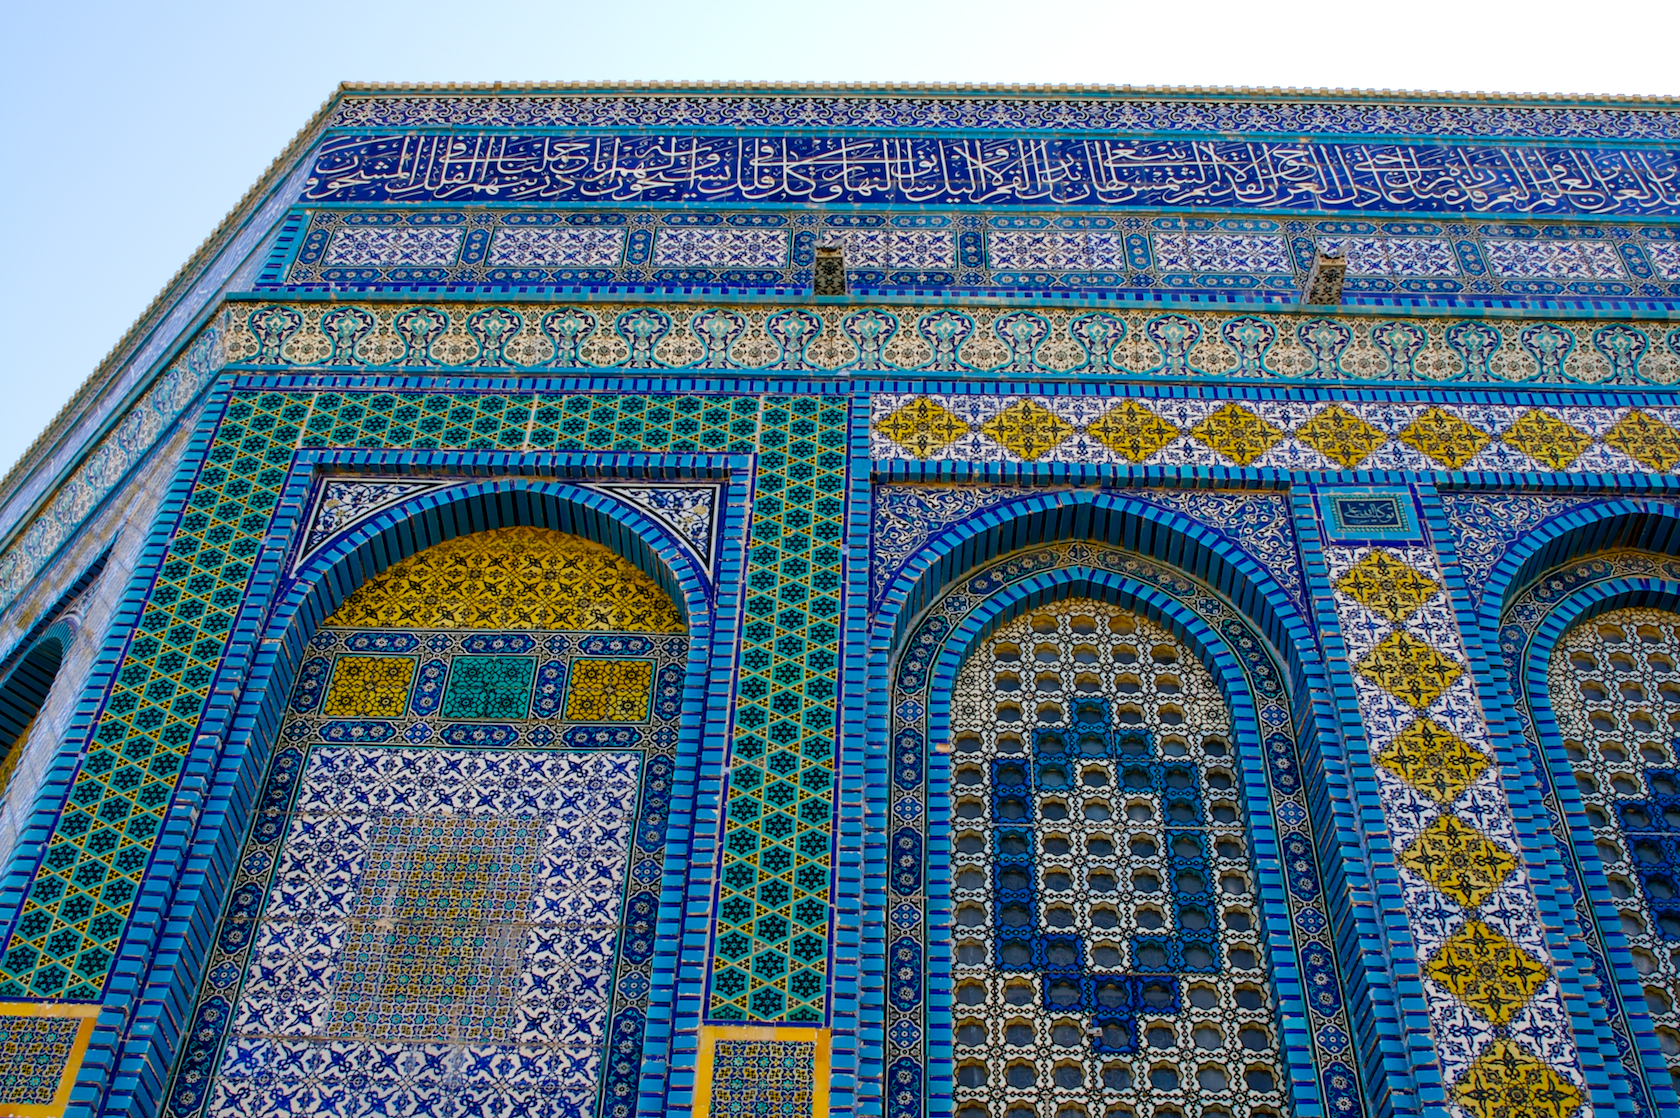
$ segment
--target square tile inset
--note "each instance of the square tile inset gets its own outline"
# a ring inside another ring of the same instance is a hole
[[[477,816],[469,818],[406,816],[377,819],[371,826],[363,882],[351,919],[331,1015],[332,1027],[376,1039],[507,1039],[512,1022],[515,990],[525,951],[526,926],[542,839],[541,820],[531,816]]]
[[[578,659],[572,663],[564,717],[568,721],[597,722],[638,722],[650,717],[653,663],[645,660],[616,660]]]
[[[343,656],[338,659],[322,712],[326,718],[395,718],[403,715],[417,662],[413,658],[384,656]]]
[[[445,719],[484,720],[522,720],[527,718],[537,659],[526,656],[481,656],[463,655],[455,657],[451,667],[439,716]]]

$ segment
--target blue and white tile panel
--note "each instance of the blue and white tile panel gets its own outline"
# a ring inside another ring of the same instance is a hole
[[[1399,630],[1460,668],[1454,683],[1421,710],[1402,702],[1357,671],[1351,671],[1360,719],[1373,760],[1415,721],[1428,718],[1485,756],[1487,763],[1481,774],[1450,803],[1438,804],[1381,765],[1373,764],[1391,848],[1400,853],[1441,816],[1450,813],[1515,858],[1516,867],[1478,908],[1470,912],[1404,865],[1397,865],[1407,924],[1422,964],[1473,919],[1480,919],[1552,972],[1502,1028],[1498,1028],[1425,973],[1422,981],[1442,1076],[1449,1085],[1458,1082],[1498,1032],[1518,1042],[1578,1089],[1586,1086],[1569,1016],[1547,946],[1533,887],[1520,856],[1521,846],[1471,669],[1437,557],[1428,547],[1395,547],[1386,551],[1435,583],[1438,592],[1402,622],[1394,623],[1337,588],[1332,593],[1348,665],[1357,665],[1378,644]],[[1331,587],[1376,547],[1329,547],[1323,549]],[[1592,1102],[1586,1100],[1575,1118],[1593,1118]]]

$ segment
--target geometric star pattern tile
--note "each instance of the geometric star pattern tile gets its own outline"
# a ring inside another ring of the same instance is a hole
[[[827,965],[838,662],[848,411],[844,402],[801,396],[764,399],[759,472],[749,543],[752,566],[748,573],[726,810],[709,1015],[713,1020],[815,1022],[823,1020]]]
[[[1680,470],[1680,411],[1668,408],[1621,409],[1598,405],[1544,406],[1506,409],[1461,403],[1424,404],[1387,401],[1179,400],[1157,397],[1115,399],[1089,396],[976,396],[877,393],[872,396],[871,454],[874,458],[988,462],[992,461],[1346,470],[1367,469],[1674,473]]]
[[[104,706],[95,717],[90,743],[4,950],[0,996],[98,1001],[196,725],[209,697],[241,600],[297,447],[387,447],[392,449],[772,451],[763,476],[803,487],[809,477],[789,478],[779,456],[788,443],[785,426],[777,446],[759,446],[761,400],[749,397],[594,394],[538,396],[481,391],[440,392],[247,390],[233,392],[180,517]]]
[[[1455,994],[1467,1005],[1495,1024],[1505,1025],[1548,980],[1549,972],[1544,964],[1481,920],[1472,920],[1445,941],[1427,963],[1427,972],[1432,979]]]
[[[1400,855],[1401,863],[1428,881],[1465,908],[1476,908],[1499,888],[1515,868],[1515,857],[1489,840],[1478,831],[1449,814],[1443,814],[1423,830]]]
[[[1443,806],[1457,799],[1492,764],[1487,756],[1429,718],[1422,716],[1409,723],[1376,757],[1378,763]]]
[[[1461,666],[1405,632],[1396,631],[1381,640],[1358,661],[1357,668],[1360,674],[1392,695],[1420,710],[1428,707],[1464,673]]]

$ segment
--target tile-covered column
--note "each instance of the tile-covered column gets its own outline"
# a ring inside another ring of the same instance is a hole
[[[1574,1118],[1591,1112],[1560,976],[1552,956],[1478,686],[1440,558],[1427,542],[1411,491],[1400,488],[1319,491],[1317,504],[1323,537],[1322,563],[1309,562],[1330,655],[1353,696],[1353,734],[1365,741],[1393,862],[1374,871],[1391,875],[1402,899],[1403,927],[1396,926],[1395,955],[1415,958],[1415,972],[1439,1077],[1439,1091],[1424,1091],[1471,1118]],[[1422,1064],[1428,1055],[1412,1037],[1413,1061]]]

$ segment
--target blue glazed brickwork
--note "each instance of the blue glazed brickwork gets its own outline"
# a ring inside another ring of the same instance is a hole
[[[1680,693],[1679,110],[1661,101],[1186,91],[500,87],[344,90],[0,496],[0,623],[38,631],[67,554],[84,567],[163,444],[186,448],[115,611],[62,742],[39,743],[37,806],[0,890],[0,1030],[53,1066],[12,1075],[16,1105],[74,1081],[74,1118],[325,1112],[838,1118],[1656,1118],[1680,1107],[1675,726]],[[566,563],[496,573],[464,556],[500,533],[559,532],[582,542]],[[1299,303],[1320,252],[1348,264],[1338,306]],[[846,294],[812,292],[819,249],[844,252]],[[601,622],[592,633],[551,622],[552,591]],[[408,565],[426,553],[455,556],[427,581]],[[464,602],[522,617],[474,627]]]

